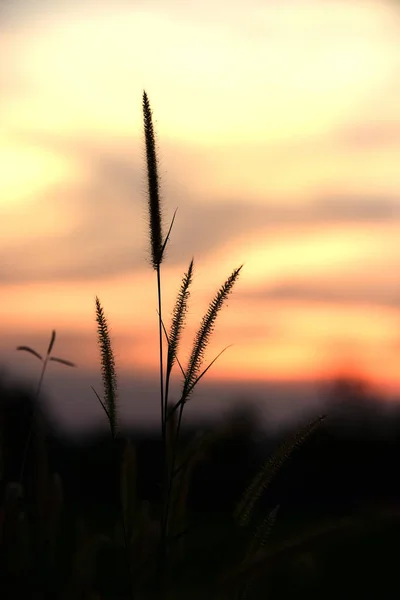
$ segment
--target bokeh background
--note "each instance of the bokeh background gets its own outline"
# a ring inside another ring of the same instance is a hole
[[[141,99],[144,88],[149,95],[158,138],[164,218],[167,226],[177,206],[178,210],[162,274],[164,318],[168,322],[179,285],[193,255],[196,262],[190,309],[180,357],[185,364],[194,335],[213,295],[235,268],[244,262],[243,272],[218,320],[205,365],[225,346],[232,344],[202,380],[187,412],[202,417],[225,408],[234,400],[260,402],[268,418],[277,421],[318,405],[324,384],[338,373],[365,378],[378,388],[382,397],[395,401],[400,390],[399,360],[400,244],[400,5],[393,1],[302,0],[279,2],[260,0],[183,2],[174,1],[4,0],[0,4],[0,362],[10,375],[36,382],[40,366],[34,357],[14,351],[22,343],[45,353],[52,329],[58,332],[53,354],[78,363],[76,370],[52,363],[44,381],[54,415],[70,429],[102,423],[105,417],[89,385],[101,388],[94,299],[98,294],[110,324],[120,382],[120,403],[124,420],[158,420],[158,338],[156,277],[149,265],[146,190]],[[175,393],[179,391],[180,373],[176,372]]]

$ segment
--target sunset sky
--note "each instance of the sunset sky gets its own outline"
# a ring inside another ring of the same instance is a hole
[[[216,382],[298,382],[327,378],[341,369],[367,376],[384,390],[400,392],[400,5],[394,1],[295,0],[282,2],[259,0],[183,2],[173,1],[53,1],[15,0],[0,4],[0,323],[0,362],[11,372],[38,376],[40,367],[32,356],[15,352],[16,345],[27,344],[44,353],[53,328],[58,331],[54,354],[78,363],[78,371],[52,363],[47,382],[49,393],[58,398],[59,413],[71,421],[101,413],[89,385],[101,390],[94,298],[98,294],[110,324],[118,373],[124,378],[157,378],[158,340],[156,277],[149,264],[144,147],[141,99],[145,88],[151,103],[158,141],[163,209],[167,228],[176,206],[177,214],[162,275],[164,316],[167,324],[183,274],[194,255],[195,267],[190,308],[180,358],[185,365],[193,337],[212,297],[235,268],[244,263],[240,279],[219,317],[205,365],[225,346],[233,344],[205,376]],[[142,412],[158,412],[157,399]],[[76,398],[66,407],[66,388]]]

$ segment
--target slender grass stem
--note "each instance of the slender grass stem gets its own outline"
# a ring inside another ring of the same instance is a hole
[[[36,413],[38,409],[38,400],[48,360],[48,355],[44,361],[38,385],[35,396],[35,402],[33,411],[28,435],[24,450],[23,458],[21,468],[19,481],[22,486],[26,464],[27,455],[33,433],[34,423],[36,417]]]
[[[167,516],[166,509],[168,498],[168,471],[166,445],[167,445],[166,434],[166,404],[164,396],[164,376],[163,349],[162,308],[160,264],[156,267],[157,275],[158,307],[159,323],[159,352],[160,374],[160,399],[161,421],[162,443],[161,468],[161,475],[163,483],[162,488],[160,530],[160,558],[159,556],[160,582],[161,590],[164,586],[164,582],[166,569],[166,530]]]
[[[126,527],[124,511],[123,503],[121,495],[119,493],[119,507],[121,516],[123,536],[124,542],[124,552],[129,584],[129,594],[130,600],[134,600],[134,589],[132,567],[129,549],[130,549],[130,540],[128,540],[127,528]],[[115,446],[116,437],[114,431],[112,431],[112,436],[113,446]]]
[[[172,491],[173,484],[175,475],[175,469],[177,454],[177,450],[179,441],[179,437],[182,419],[184,403],[183,402],[180,406],[176,432],[173,447],[171,466],[171,469],[168,477],[167,488],[167,496],[164,521],[164,526],[165,530],[164,535],[166,540],[168,534],[168,522],[171,499]]]
[[[162,309],[161,286],[161,281],[160,264],[157,267],[157,284],[158,298],[159,332],[159,351],[160,373],[160,397],[161,419],[163,442],[165,437],[166,411],[164,396],[164,384],[163,367],[163,363],[162,322]]]

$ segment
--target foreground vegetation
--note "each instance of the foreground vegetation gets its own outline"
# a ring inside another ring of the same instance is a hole
[[[276,446],[257,454],[257,468],[250,463],[239,489],[223,511],[219,506],[217,479],[204,473],[204,466],[211,471],[217,453],[225,448],[225,462],[220,465],[219,476],[238,456],[234,448],[245,451],[231,421],[224,427],[197,435],[183,430],[184,410],[188,401],[193,401],[195,387],[220,355],[203,369],[205,353],[218,316],[239,277],[242,266],[235,269],[213,297],[197,331],[187,366],[183,367],[177,354],[185,321],[195,265],[191,259],[178,293],[168,331],[163,318],[161,275],[165,254],[175,215],[166,235],[161,211],[155,138],[149,99],[143,93],[143,112],[146,152],[151,265],[156,275],[159,332],[160,400],[160,437],[152,470],[157,490],[151,494],[143,483],[143,473],[149,463],[140,451],[140,444],[127,437],[118,418],[118,384],[108,323],[99,298],[94,298],[104,392],[102,396],[94,390],[109,425],[108,439],[98,444],[106,453],[97,453],[91,467],[85,460],[85,447],[75,448],[69,476],[62,458],[60,447],[51,439],[40,404],[41,388],[46,369],[51,361],[74,367],[73,362],[52,356],[56,335],[53,330],[45,357],[27,345],[17,348],[35,356],[42,364],[37,391],[26,419],[20,413],[14,421],[18,427],[18,418],[26,424],[23,436],[11,428],[4,396],[2,425],[3,493],[1,512],[1,597],[81,598],[172,599],[196,597],[216,600],[290,596],[301,583],[309,593],[329,595],[335,588],[329,581],[335,570],[329,569],[343,550],[343,540],[361,555],[367,542],[388,544],[388,530],[393,534],[399,522],[396,508],[376,503],[362,511],[356,502],[354,514],[334,514],[331,523],[322,514],[312,515],[309,506],[302,504],[297,512],[284,510],[291,478],[301,490],[305,480],[305,471],[287,472],[287,460],[308,448],[306,466],[314,455],[323,470],[317,447],[311,455],[312,440],[330,439],[322,416],[287,434]],[[93,503],[84,508],[80,496],[95,464],[100,470],[101,484],[92,497]],[[169,401],[170,381],[174,367],[182,374],[181,396],[175,404]],[[196,502],[196,492],[208,485],[210,503]],[[81,469],[85,471],[79,485],[75,473]]]

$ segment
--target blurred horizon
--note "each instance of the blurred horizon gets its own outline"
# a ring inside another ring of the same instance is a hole
[[[264,381],[244,380],[231,381],[215,377],[203,378],[185,407],[183,423],[185,427],[201,428],[210,424],[224,423],[237,413],[241,420],[250,417],[259,432],[275,434],[292,427],[311,422],[323,415],[331,422],[342,409],[362,424],[363,414],[373,414],[374,426],[378,427],[377,418],[381,417],[393,425],[400,416],[400,395],[383,389],[362,377],[349,377],[344,373],[339,372],[330,380],[290,381],[269,379]],[[89,434],[109,434],[108,422],[91,386],[102,396],[103,390],[100,369],[86,371],[78,370],[61,372],[54,369],[55,363],[50,363],[42,384],[40,399],[41,405],[54,433],[74,437]],[[118,427],[123,434],[134,431],[160,431],[159,401],[159,380],[156,375],[147,375],[133,369],[131,374],[118,373],[117,401]],[[29,369],[24,369],[20,363],[11,370],[0,364],[0,388],[7,391],[6,397],[26,391],[32,399],[37,389],[40,370],[34,360]],[[170,390],[169,402],[176,403],[181,388],[179,379],[175,377]]]
[[[219,315],[203,367],[231,343],[200,383],[199,391],[209,384],[230,388],[275,390],[276,398],[285,397],[289,388],[307,404],[304,388],[310,390],[310,406],[316,404],[312,389],[340,373],[368,380],[385,396],[400,397],[399,243],[400,225],[400,178],[398,164],[400,149],[400,9],[396,2],[364,0],[344,4],[337,0],[278,3],[270,1],[180,3],[149,0],[132,5],[124,0],[79,2],[15,0],[0,5],[0,256],[1,325],[0,362],[8,371],[39,377],[40,368],[34,357],[14,352],[17,345],[27,345],[45,353],[52,329],[58,332],[53,354],[75,362],[80,370],[52,364],[47,374],[50,394],[65,404],[74,379],[87,386],[88,404],[58,409],[70,423],[78,424],[98,408],[89,377],[100,372],[94,300],[98,295],[108,320],[116,357],[117,371],[128,387],[138,378],[143,389],[158,384],[158,339],[156,277],[149,264],[146,181],[141,101],[144,88],[149,96],[157,136],[165,232],[178,206],[162,273],[163,316],[167,325],[183,275],[194,256],[194,274],[188,318],[179,356],[184,365],[200,321],[215,293],[236,267],[245,264],[229,299]],[[157,397],[140,410],[151,420],[159,411]],[[290,414],[290,401],[275,401],[274,410]]]

